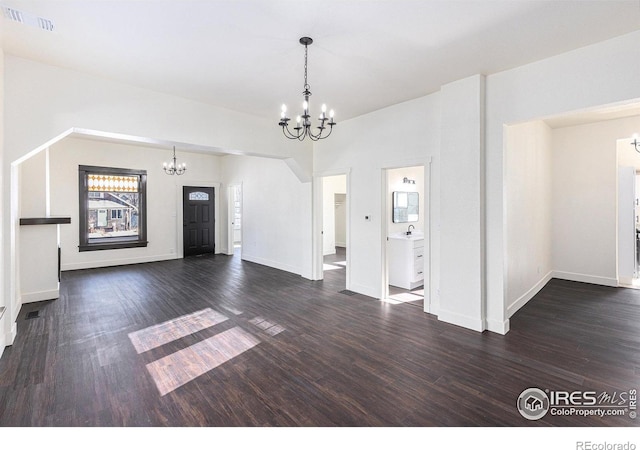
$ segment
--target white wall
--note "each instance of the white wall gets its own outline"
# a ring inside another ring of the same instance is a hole
[[[7,302],[8,297],[5,293],[5,277],[0,277],[0,309],[4,308],[4,313],[0,319],[0,357],[6,345],[10,345],[13,341],[11,330],[13,322],[11,318],[13,315],[9,302]],[[0,136],[4,136],[4,56],[4,52],[0,44]],[[4,139],[0,139],[0,187],[3,186],[5,176],[3,168],[4,164]],[[0,253],[3,257],[0,257],[0,273],[4,273],[5,263],[7,260],[4,244],[5,240],[0,238]],[[0,231],[2,227],[5,217],[5,208],[0,208]],[[2,39],[0,32],[0,40]]]
[[[337,175],[322,178],[323,184],[323,255],[335,254],[336,240],[336,217],[335,194],[346,194],[346,175]]]
[[[415,231],[424,231],[425,222],[424,179],[424,165],[404,168],[390,169],[387,172],[388,179],[387,208],[388,214],[387,221],[388,233],[391,234],[408,231],[408,225],[414,225]],[[392,196],[394,191],[409,192],[419,192],[419,219],[417,222],[405,223],[394,223],[392,213]],[[405,177],[416,182],[414,184],[406,184],[402,182]]]
[[[19,226],[16,230],[16,234],[19,244],[18,264],[20,278],[16,286],[20,304],[58,298],[59,293],[58,272],[58,225],[38,225],[36,226]],[[28,194],[20,196],[20,218],[42,218],[48,215],[48,153],[46,149],[19,165],[19,173],[20,191]]]
[[[184,143],[228,153],[276,156],[282,158],[294,174],[302,179],[310,179],[312,168],[311,142],[293,142],[282,138],[281,131],[272,121],[190,100],[127,85],[91,75],[39,63],[13,56],[6,55],[3,59],[4,117],[2,190],[1,194],[4,213],[1,232],[4,246],[3,295],[12,306],[8,308],[12,328],[15,335],[15,321],[19,308],[16,290],[17,277],[16,220],[18,214],[17,177],[11,164],[34,150],[45,146],[75,128],[128,135],[156,141]]]
[[[568,112],[640,99],[640,45],[640,31],[626,35],[493,75],[487,76],[486,91],[486,261],[487,326],[490,330],[505,332],[509,329],[504,286],[506,279],[505,260],[508,256],[506,252],[504,221],[505,210],[504,197],[504,125],[527,121]],[[610,270],[600,271],[606,278],[611,275]]]
[[[40,152],[19,165],[19,174],[20,192],[27,195],[20,195],[20,217],[44,217],[48,214],[46,208],[47,202],[47,187],[46,182],[48,177],[47,172],[47,150]]]
[[[5,62],[6,103],[6,126],[9,132],[5,135],[8,161],[12,161],[74,127],[207,146],[224,151],[295,158],[306,171],[311,171],[311,146],[307,143],[293,142],[283,138],[280,128],[270,120],[128,85],[97,77],[8,55]]]
[[[348,222],[347,213],[347,193],[342,194],[334,194],[336,202],[334,213],[335,233],[335,246],[345,248],[347,247],[347,220]]]
[[[554,129],[552,133],[553,145],[552,159],[554,192],[552,205],[553,225],[553,255],[554,277],[614,286],[618,284],[616,267],[617,261],[617,171],[618,163],[617,140],[627,138],[640,130],[640,118],[632,117],[577,126]]]
[[[552,278],[552,197],[551,156],[552,149],[551,130],[543,121],[534,121],[505,128],[505,201],[506,215],[505,219],[506,247],[506,293],[507,309],[509,317],[529,300]]]
[[[640,229],[640,152],[636,151],[632,138],[628,137],[623,139],[618,139],[616,144],[618,159],[618,167],[633,167],[636,173],[635,180],[635,196],[636,202],[634,214],[635,216],[634,220],[636,229]],[[640,133],[640,116],[638,119],[637,127],[638,133],[633,133],[636,134]]]
[[[636,171],[640,171],[640,152],[636,151],[635,147],[632,143],[634,139],[629,136],[625,136],[618,139],[616,143],[618,166],[627,167],[634,167]],[[636,131],[633,134],[640,134],[640,116],[636,116],[627,120],[630,121],[628,125],[631,128],[635,127]],[[621,125],[625,128],[618,132],[623,132],[627,130],[627,124]]]
[[[284,161],[278,159],[229,155],[221,158],[221,172],[224,178],[224,186],[241,183],[243,191],[242,216],[243,241],[241,251],[243,260],[254,262],[298,274],[306,278],[311,278],[311,183],[301,183]],[[226,233],[226,229],[221,232]]]
[[[619,286],[633,286],[633,282],[636,274],[636,234],[637,232],[635,214],[635,207],[636,197],[635,193],[636,171],[634,167],[623,167],[619,166],[617,173],[617,182],[618,186],[617,197],[617,278]]]
[[[381,298],[383,291],[382,279],[383,225],[389,218],[381,217],[384,203],[387,196],[383,189],[383,169],[425,164],[425,180],[431,175],[431,198],[424,201],[430,202],[431,223],[425,225],[425,230],[430,227],[432,235],[431,260],[436,262],[439,257],[439,234],[437,224],[439,220],[439,206],[440,95],[436,93],[428,96],[396,105],[353,119],[341,122],[339,128],[335,129],[330,139],[316,143],[314,150],[314,174],[320,176],[350,170],[349,181],[349,223],[350,281],[349,289],[375,298]],[[438,264],[431,264],[431,278],[436,283],[439,278]],[[432,297],[437,290],[437,284],[431,287]],[[371,221],[365,221],[365,216],[371,216]]]
[[[447,84],[441,88],[442,109],[441,140],[441,250],[440,303],[438,319],[479,331],[484,330],[485,266],[484,168],[485,152],[484,131],[485,99],[485,78],[479,75]]]
[[[219,230],[220,216],[226,217],[226,210],[222,210],[218,203],[220,196],[220,156],[182,152],[176,151],[178,162],[186,162],[188,169],[182,176],[169,176],[163,172],[162,163],[171,159],[172,150],[81,139],[68,138],[50,147],[51,214],[55,216],[71,216],[71,224],[61,226],[62,270],[70,270],[171,259],[182,256],[182,186],[214,186],[216,206],[218,217],[216,221],[216,253],[221,250],[221,242]],[[78,165],[86,165],[147,170],[147,233],[149,242],[148,247],[97,251],[78,252],[79,214]],[[29,197],[31,192],[22,192],[21,197]]]

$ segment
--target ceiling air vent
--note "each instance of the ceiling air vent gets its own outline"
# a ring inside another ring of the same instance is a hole
[[[9,20],[26,25],[35,27],[47,31],[54,31],[55,27],[54,22],[51,20],[5,6],[1,6],[4,13],[4,17]]]

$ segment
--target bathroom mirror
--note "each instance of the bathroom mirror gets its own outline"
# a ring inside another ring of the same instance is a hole
[[[392,219],[394,223],[402,223],[415,222],[419,221],[419,193],[415,192],[407,192],[398,191],[393,192]]]

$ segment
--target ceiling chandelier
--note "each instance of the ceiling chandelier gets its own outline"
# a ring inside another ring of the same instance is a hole
[[[186,163],[178,164],[176,160],[175,145],[173,148],[173,156],[172,160],[169,164],[166,162],[163,163],[163,168],[165,172],[169,175],[182,175],[186,170]]]
[[[322,105],[320,114],[318,120],[317,132],[313,133],[312,126],[311,117],[309,113],[309,97],[311,96],[310,87],[307,80],[307,66],[308,46],[313,43],[313,39],[309,37],[303,37],[298,41],[305,47],[304,68],[304,87],[303,94],[304,98],[302,114],[296,117],[296,125],[291,132],[288,122],[291,120],[287,115],[287,110],[286,105],[282,104],[281,118],[279,123],[285,136],[290,139],[296,139],[301,141],[308,137],[314,141],[327,138],[331,134],[333,126],[337,124],[334,120],[334,111],[331,109],[327,118],[326,105]],[[327,129],[328,127],[328,132],[324,134]]]

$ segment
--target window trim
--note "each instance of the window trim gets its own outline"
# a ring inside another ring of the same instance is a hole
[[[147,170],[142,170],[79,165],[79,229],[79,245],[78,247],[80,252],[88,251],[107,250],[127,248],[147,247],[147,210],[146,192]],[[138,191],[140,204],[139,206],[138,225],[139,229],[138,236],[134,238],[125,237],[121,238],[106,238],[89,242],[88,233],[88,204],[89,194],[87,177],[88,173],[130,176],[139,176],[139,181]]]

